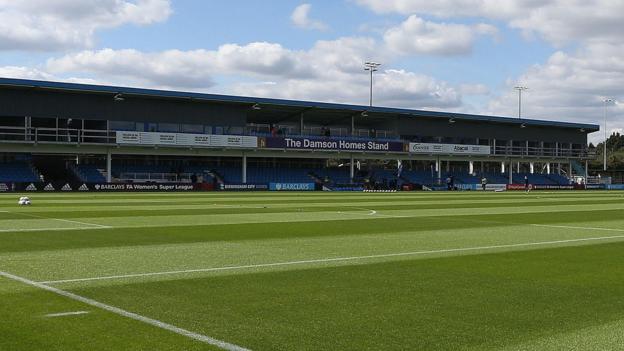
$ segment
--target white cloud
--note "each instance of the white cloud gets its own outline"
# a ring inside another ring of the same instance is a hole
[[[471,26],[467,25],[458,24],[436,23],[424,20],[416,15],[412,15],[404,21],[401,25],[388,29],[384,35],[384,39],[390,49],[400,53],[409,54],[452,55],[460,55],[470,53],[472,49],[477,36],[483,34],[496,35],[497,29],[491,25],[481,24]]]
[[[609,129],[624,128],[624,89],[622,85],[624,78],[624,46],[613,44],[595,43],[583,47],[572,54],[559,51],[552,55],[546,63],[532,67],[515,81],[507,82],[507,93],[489,103],[489,109],[491,113],[515,115],[517,107],[517,93],[511,89],[518,82],[530,88],[523,95],[523,116],[534,117],[599,124],[603,124],[604,113],[603,98],[608,97],[616,99],[617,103],[609,107],[608,119]],[[594,135],[593,139],[602,137],[600,133]]]
[[[145,25],[165,20],[172,12],[169,0],[32,0],[26,1],[0,0],[0,50],[21,50],[60,51],[65,49],[90,47],[94,45],[94,34],[97,30],[119,26],[125,24]]]
[[[600,0],[575,1],[565,0],[528,0],[524,1],[510,0],[448,0],[440,1],[418,0],[355,0],[360,4],[369,8],[378,13],[398,13],[406,15],[432,15],[440,18],[459,17],[484,18],[503,21],[507,22],[510,27],[522,30],[525,34],[530,35],[536,34],[553,43],[559,45],[580,40],[591,41],[607,41],[620,38],[620,33],[624,32],[624,21],[620,18],[624,10],[624,1]]]
[[[322,77],[332,79],[341,79],[352,74],[361,74],[364,61],[369,58],[376,58],[376,42],[369,38],[341,38],[333,41],[319,41],[308,51],[289,50],[276,43],[256,42],[245,45],[229,44],[222,45],[216,50],[194,50],[190,51],[170,50],[160,52],[148,53],[132,49],[120,50],[106,49],[95,51],[83,51],[48,60],[46,67],[48,71],[59,74],[76,72],[104,77],[117,77],[140,84],[167,87],[201,88],[213,86],[212,77],[216,75],[243,75],[256,78],[307,79],[317,79]]]
[[[53,79],[53,75],[35,68],[20,66],[4,66],[0,68],[0,77],[6,77],[22,79],[41,80],[48,80]]]
[[[365,104],[368,98],[368,77],[362,65],[367,60],[391,61],[374,39],[363,37],[346,37],[328,41],[318,41],[309,50],[291,50],[274,43],[259,42],[244,45],[226,44],[215,50],[194,50],[190,51],[172,50],[148,53],[132,49],[124,50],[105,49],[97,51],[84,51],[48,60],[44,70],[61,77],[65,75],[89,77],[95,79],[119,81],[128,84],[148,87],[186,89],[261,96]],[[377,104],[419,108],[436,108],[461,106],[461,95],[457,89],[431,77],[401,70],[380,70],[375,76]],[[231,81],[231,77],[237,77],[237,83],[217,84],[221,80]]]
[[[295,8],[291,15],[291,20],[294,25],[298,27],[306,29],[321,30],[327,30],[328,26],[324,23],[320,21],[311,19],[309,16],[311,8],[311,4],[305,3],[300,5]]]

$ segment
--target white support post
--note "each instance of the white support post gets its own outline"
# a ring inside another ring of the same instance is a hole
[[[546,172],[547,174],[551,174],[551,166],[550,162],[548,163],[546,163]],[[559,165],[559,171],[561,170],[560,163]]]
[[[520,162],[517,162],[516,173],[520,173]]]
[[[109,150],[107,151],[106,162],[106,179],[107,183],[111,183],[112,181],[112,168],[111,166],[112,162],[112,158],[111,151]]]
[[[436,169],[438,181],[441,179],[441,161],[439,157],[438,157],[436,161]]]
[[[509,184],[513,184],[513,163],[511,160],[509,163]]]
[[[351,183],[353,183],[354,177],[354,158],[352,153],[350,156],[350,179]]]
[[[558,174],[561,175],[562,171],[561,163],[559,163],[557,164]]]
[[[501,173],[504,174],[505,172],[505,167],[506,165],[504,161],[502,162],[501,163]]]
[[[247,182],[247,155],[244,153],[243,152],[242,159],[242,183],[246,184]]]
[[[469,161],[469,174],[472,174],[470,175],[474,174],[474,163],[473,161]]]
[[[585,160],[585,184],[587,184],[587,180],[589,175],[588,174],[588,160]]]
[[[450,172],[450,161],[446,161],[446,171],[447,173]]]
[[[530,170],[530,174],[534,174],[534,162],[530,162],[529,164]]]

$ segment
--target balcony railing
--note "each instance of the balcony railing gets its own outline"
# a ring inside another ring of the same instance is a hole
[[[108,130],[77,129],[73,128],[18,127],[10,126],[0,126],[0,143],[59,144],[82,144],[113,145],[117,145],[116,131]],[[497,146],[491,148],[491,156],[512,157],[565,158],[594,159],[596,156],[595,151],[586,149],[572,148],[561,148],[510,146]],[[346,138],[339,136],[333,136],[328,138],[339,140]],[[360,139],[373,140],[370,138],[354,137]],[[398,138],[389,140],[396,141],[402,141]],[[379,138],[375,140],[385,140]]]

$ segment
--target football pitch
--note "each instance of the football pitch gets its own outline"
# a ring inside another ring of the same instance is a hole
[[[580,192],[422,193],[187,193],[30,194],[33,206],[17,207],[18,194],[0,195],[0,350],[485,350],[624,350],[624,192]]]

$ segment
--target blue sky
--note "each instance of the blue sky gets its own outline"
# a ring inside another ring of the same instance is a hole
[[[616,103],[608,106],[609,131],[622,129],[624,89],[624,40],[619,33],[624,32],[624,3],[604,0],[574,1],[451,0],[443,2],[419,0],[252,1],[148,0],[32,0],[16,2],[0,0],[0,76],[83,82],[350,103],[367,103],[367,77],[361,66],[365,60],[377,60],[383,64],[376,76],[376,105],[514,116],[518,108],[514,85],[528,86],[523,109],[528,117],[602,124],[605,97],[615,98]]]

